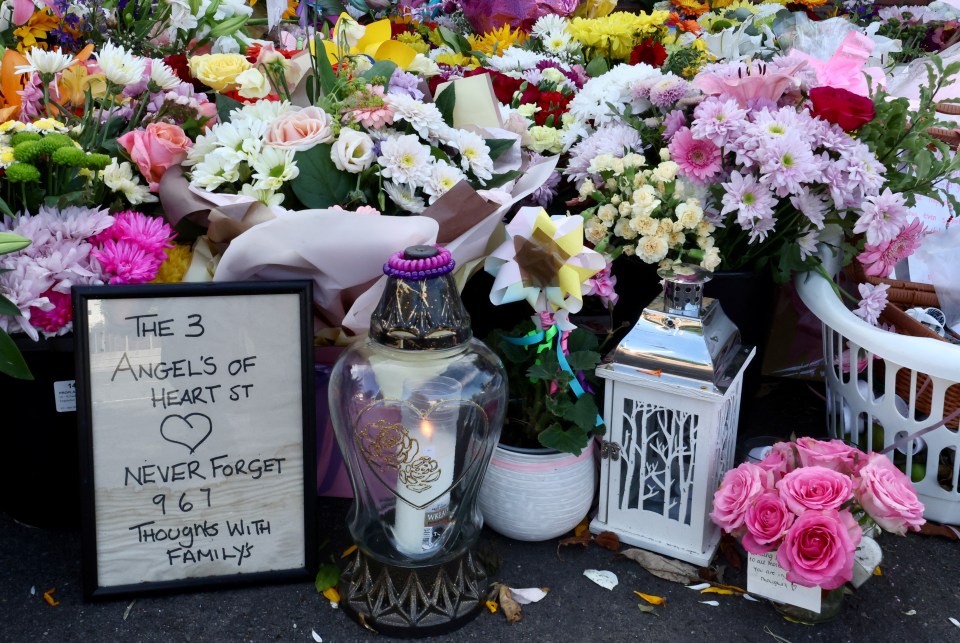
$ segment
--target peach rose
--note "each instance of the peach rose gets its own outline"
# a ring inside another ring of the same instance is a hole
[[[192,147],[193,143],[179,126],[166,123],[150,123],[145,129],[131,131],[118,138],[117,142],[126,150],[142,175],[148,181],[150,192],[158,192],[160,179],[168,168],[181,162],[186,159],[187,151]]]
[[[265,142],[269,145],[300,151],[305,151],[320,143],[331,143],[334,139],[331,117],[318,107],[308,107],[299,110],[287,112],[274,121],[265,135]]]

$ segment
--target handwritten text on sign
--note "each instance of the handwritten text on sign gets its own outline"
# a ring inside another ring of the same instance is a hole
[[[88,315],[98,580],[103,587],[158,581],[297,568],[304,565],[302,405],[300,311],[298,297],[292,293],[245,297],[236,295],[134,299],[94,299],[89,302]]]
[[[770,599],[776,602],[793,605],[819,613],[821,608],[821,587],[807,587],[793,583],[787,580],[785,570],[778,565],[776,551],[761,555],[749,553],[747,576],[747,589],[748,593]]]

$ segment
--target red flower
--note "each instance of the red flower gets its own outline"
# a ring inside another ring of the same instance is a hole
[[[279,94],[270,93],[261,99],[254,99],[242,97],[237,90],[222,93],[224,95],[238,102],[246,104],[251,104],[256,102],[259,100],[266,100],[276,102],[280,100]]]
[[[854,131],[874,119],[876,115],[873,101],[869,98],[855,94],[847,90],[825,86],[812,89],[809,94],[812,104],[812,115],[839,126],[846,132]]]
[[[660,43],[648,38],[641,43],[635,46],[630,55],[630,64],[635,65],[640,63],[644,63],[658,68],[662,66],[667,58],[667,53],[665,47]]]
[[[254,43],[249,45],[245,54],[246,59],[252,64],[256,63],[262,47],[259,43]],[[275,51],[280,54],[286,59],[290,59],[297,54],[300,53],[300,50],[290,50],[276,49]]]
[[[486,73],[490,74],[495,94],[499,102],[508,105],[512,104],[514,94],[519,90],[524,81],[521,79],[515,79],[499,72],[491,71],[480,68],[463,73],[465,77],[477,75]],[[536,95],[530,95],[530,87],[523,94],[522,102],[535,102]]]
[[[536,104],[540,109],[534,115],[534,119],[537,125],[547,125],[547,121],[551,115],[553,118],[550,123],[551,126],[559,126],[561,117],[567,111],[571,96],[567,96],[560,92],[540,92]]]
[[[192,84],[196,92],[204,92],[209,89],[202,83],[194,79],[191,74],[189,68],[186,54],[175,54],[165,57],[163,60],[175,73],[181,81]]]

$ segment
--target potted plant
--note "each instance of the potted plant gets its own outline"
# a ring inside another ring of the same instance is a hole
[[[489,298],[497,305],[526,299],[538,314],[510,331],[494,331],[489,344],[501,355],[507,369],[512,406],[480,491],[479,505],[486,524],[503,535],[521,540],[546,540],[568,532],[585,516],[595,498],[596,468],[591,447],[594,436],[604,432],[593,393],[596,389],[593,372],[600,358],[595,335],[570,323],[569,314],[582,308],[583,283],[605,268],[603,256],[583,246],[583,218],[578,216],[549,216],[540,208],[522,208],[505,228],[509,238],[487,258],[485,269],[496,277]]]

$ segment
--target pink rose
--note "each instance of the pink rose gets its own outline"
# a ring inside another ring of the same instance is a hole
[[[909,528],[917,532],[924,521],[923,514],[924,508],[908,478],[884,455],[873,453],[867,456],[867,463],[859,470],[859,482],[856,489],[856,494],[861,505],[881,528],[903,535]]]
[[[144,130],[134,130],[125,134],[117,139],[118,144],[124,148],[138,168],[142,176],[148,181],[150,192],[158,192],[160,179],[168,168],[181,162],[186,159],[187,151],[192,147],[193,143],[179,126],[161,122],[148,124]]]
[[[777,486],[780,495],[790,510],[799,515],[808,510],[825,510],[838,509],[852,497],[853,483],[848,475],[820,466],[800,467],[785,475]]]
[[[772,475],[752,463],[743,463],[734,469],[727,471],[719,487],[714,496],[714,508],[710,515],[713,521],[727,532],[733,532],[742,526],[744,521],[747,510],[754,499],[764,492],[773,487]]]
[[[849,511],[828,510],[824,511],[808,511],[798,517],[787,531],[784,540],[777,553],[778,564],[787,571],[787,580],[807,587],[819,586],[825,589],[836,589],[851,580],[855,551],[860,539],[854,535],[861,533]],[[857,533],[851,532],[851,521]]]
[[[778,493],[770,491],[762,493],[747,510],[744,523],[747,527],[747,531],[742,540],[742,544],[749,553],[762,554],[772,550],[794,522],[795,516],[788,508]]]
[[[793,470],[796,465],[796,456],[791,442],[778,442],[773,445],[771,450],[764,459],[756,464],[761,468],[772,473],[775,482],[780,480],[783,476]]]
[[[805,467],[814,466],[820,466],[847,474],[852,474],[866,462],[866,454],[854,447],[849,446],[841,440],[820,441],[809,437],[798,438],[795,443],[799,456],[801,465]]]
[[[320,143],[331,143],[334,139],[332,127],[332,117],[320,108],[310,106],[302,109],[289,111],[279,117],[272,123],[265,136],[265,142],[270,145],[297,151],[305,151]]]

